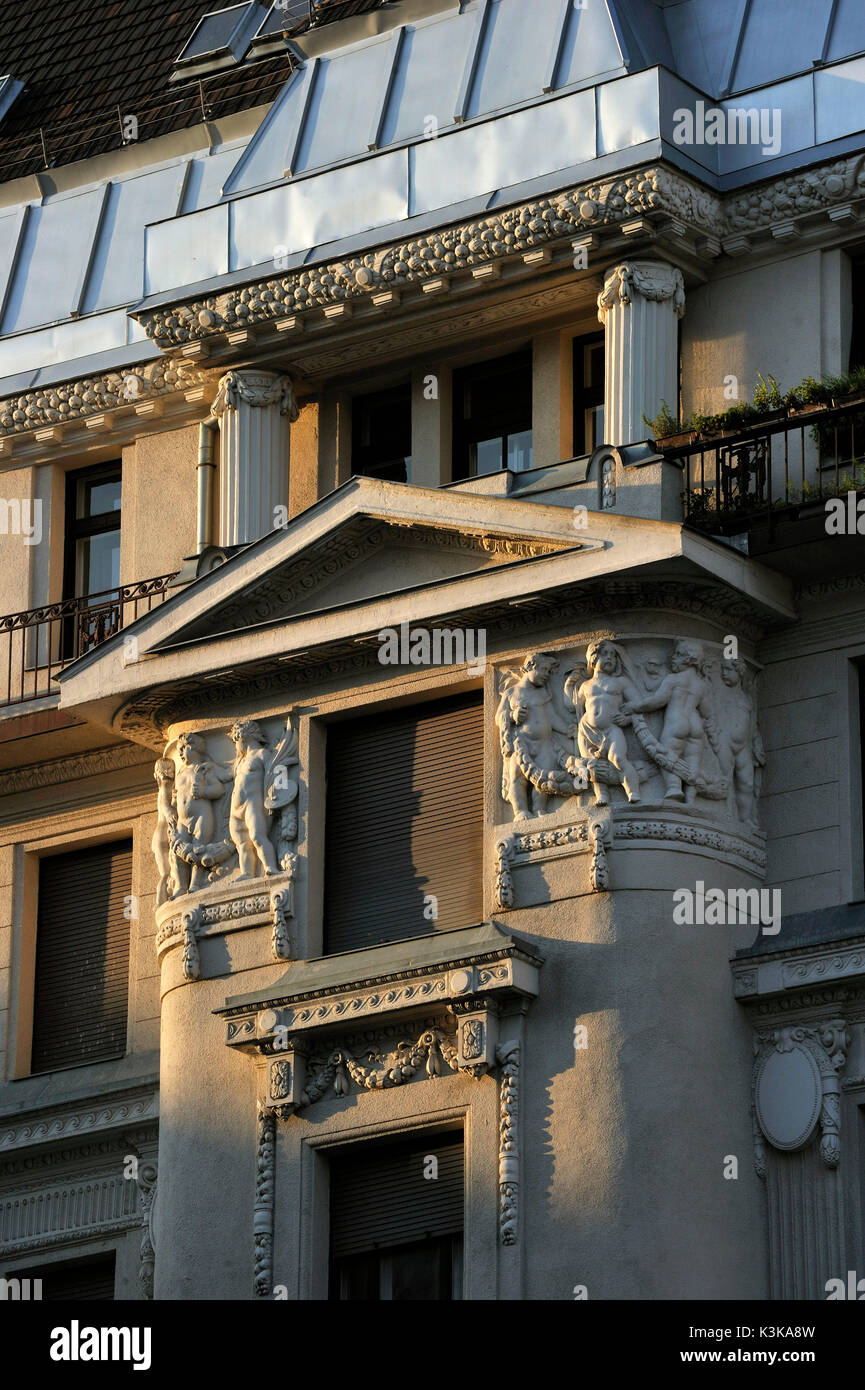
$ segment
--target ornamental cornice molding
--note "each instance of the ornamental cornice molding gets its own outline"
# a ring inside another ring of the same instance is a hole
[[[797,990],[806,985],[838,985],[846,981],[865,982],[865,937],[842,945],[833,943],[820,947],[801,947],[782,953],[775,953],[761,960],[750,958],[734,961],[731,966],[736,997],[743,1001],[751,1001],[782,992]]]
[[[306,992],[274,996],[262,1003],[226,1007],[218,1011],[226,1020],[226,1044],[272,1053],[288,1031],[306,1036],[344,1026],[349,1021],[409,1014],[432,1006],[462,1011],[465,1007],[483,1007],[499,998],[535,997],[538,989],[539,958],[511,942],[495,950],[468,952],[433,966],[395,969],[354,985],[337,984]],[[303,962],[296,962],[294,971],[301,970]]]
[[[736,256],[751,248],[747,238],[803,217],[841,207],[865,195],[864,156],[856,155],[722,197],[666,165],[654,165],[573,188],[351,256],[275,276],[220,293],[136,313],[148,336],[163,350],[181,349],[266,323],[296,328],[295,316],[334,307],[343,315],[373,299],[398,304],[400,292],[416,288],[447,291],[454,276],[476,274],[481,267],[542,251],[548,244],[621,227],[644,218],[667,218],[680,241],[689,239],[708,256],[718,256],[723,248]]]
[[[153,362],[42,387],[0,400],[0,438],[46,428],[86,422],[91,418],[123,408],[145,412],[156,400],[205,387],[214,380],[214,374],[181,357],[174,359],[160,358]]]
[[[0,774],[0,796],[12,794],[69,782],[104,773],[126,769],[138,765],[147,766],[147,759],[143,757],[141,748],[136,745],[123,744],[16,769]]]
[[[613,227],[650,213],[667,213],[687,223],[696,232],[716,237],[722,230],[719,198],[683,176],[656,165],[583,185],[552,196],[536,199],[349,257],[269,277],[254,284],[189,301],[141,311],[134,315],[154,342],[164,350],[201,343],[217,335],[284,320],[313,309],[369,302],[372,296],[445,281],[503,259],[527,254],[552,242],[606,227]]]
[[[114,1097],[47,1112],[41,1111],[15,1122],[7,1118],[0,1121],[0,1155],[33,1146],[62,1141],[138,1124],[158,1117],[158,1089],[153,1085]]]

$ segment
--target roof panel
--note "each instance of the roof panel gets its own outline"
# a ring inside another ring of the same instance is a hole
[[[523,0],[492,0],[489,11],[467,115],[476,116],[518,103],[539,95],[542,91],[553,43],[562,23],[563,13],[561,4],[526,5]]]
[[[731,91],[747,90],[811,68],[814,61],[821,58],[833,0],[796,0],[793,9],[778,5],[778,0],[750,0],[739,56],[737,61]]]
[[[381,133],[382,143],[389,143],[425,134],[427,117],[433,116],[440,127],[451,124],[473,27],[470,23],[460,22],[452,14],[426,23],[406,26],[390,98]]]
[[[591,3],[583,9],[573,8],[569,15],[556,81],[558,87],[590,79],[603,73],[623,68],[623,60],[605,4]]]
[[[380,104],[393,54],[391,43],[385,39],[371,41],[320,60],[307,113],[303,136],[295,171],[323,166],[365,151],[374,113]]]

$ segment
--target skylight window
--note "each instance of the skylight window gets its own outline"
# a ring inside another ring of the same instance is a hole
[[[23,88],[23,82],[8,74],[0,78],[0,119],[1,121]]]
[[[309,23],[313,10],[312,0],[275,0],[252,40],[251,47],[253,57],[260,57],[272,52],[278,51],[286,46],[288,33],[300,23]]]
[[[204,72],[209,72],[233,65],[241,60],[248,48],[252,37],[263,21],[266,12],[265,5],[252,1],[236,5],[204,15],[199,22],[175,63],[171,81],[184,80]]]

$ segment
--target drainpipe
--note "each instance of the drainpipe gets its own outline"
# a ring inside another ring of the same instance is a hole
[[[214,480],[217,465],[214,460],[215,447],[220,428],[218,417],[211,415],[200,422],[197,473],[196,552],[199,556],[213,541],[212,527]]]

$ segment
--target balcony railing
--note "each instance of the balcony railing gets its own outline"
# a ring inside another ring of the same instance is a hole
[[[704,531],[731,535],[765,523],[771,532],[778,520],[800,508],[865,487],[865,394],[840,402],[779,410],[753,424],[707,438],[694,436],[658,441],[658,447],[667,459],[683,466],[684,520]]]
[[[57,693],[56,675],[68,664],[96,647],[167,598],[168,585],[175,575],[171,573],[99,593],[66,600],[0,618],[0,650],[0,707],[19,704]]]

